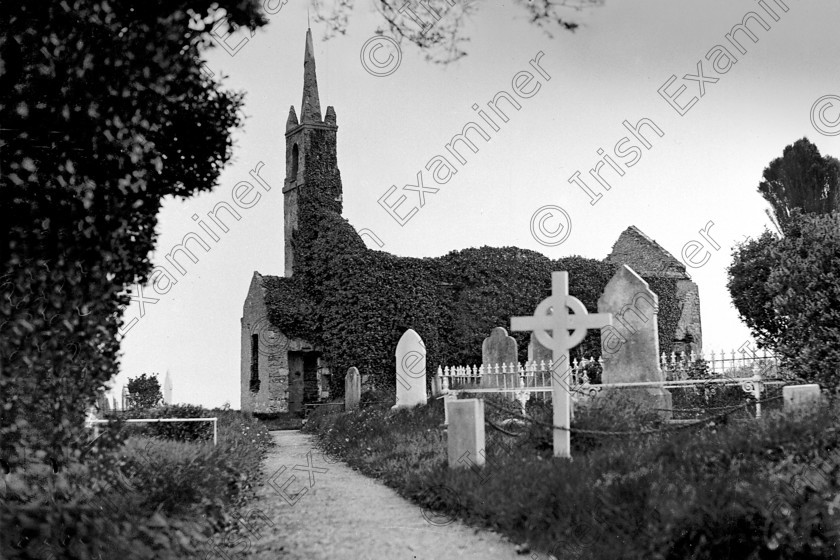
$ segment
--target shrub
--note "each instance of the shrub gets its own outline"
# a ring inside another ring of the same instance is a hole
[[[223,528],[233,520],[232,516],[252,494],[254,485],[261,477],[261,461],[272,441],[266,430],[250,416],[233,411],[210,411],[219,417],[219,443],[175,441],[133,436],[124,441],[119,422],[109,425],[88,448],[85,464],[75,463],[57,473],[48,465],[38,460],[6,477],[9,488],[0,506],[2,557],[49,558],[47,551],[59,557],[86,558],[112,557],[150,558],[190,558],[211,532]]]
[[[835,389],[840,385],[840,328],[840,256],[840,212],[836,211],[826,214],[804,214],[794,211],[787,223],[784,237],[778,238],[768,233],[756,241],[749,241],[737,247],[733,254],[734,261],[729,270],[729,289],[739,313],[751,329],[760,345],[773,348],[784,357],[784,367],[798,377]]]
[[[163,398],[160,388],[160,384],[157,378],[157,374],[149,375],[145,373],[136,378],[129,378],[127,385],[128,394],[126,399],[129,408],[133,409],[137,408],[142,409],[146,409],[155,407],[162,402]]]
[[[127,433],[185,441],[212,441],[213,427],[211,422],[164,422],[158,423],[128,424],[123,428]],[[215,412],[207,410],[199,405],[179,404],[147,409],[129,410],[115,417],[121,420],[132,419],[187,418],[200,418],[218,416]]]
[[[4,400],[0,415],[1,454],[11,468],[22,462],[24,450],[40,449],[59,457],[80,452],[70,448],[81,432],[85,411],[118,370],[120,329],[132,286],[145,283],[153,269],[149,256],[155,245],[157,216],[161,201],[168,196],[186,196],[213,188],[232,151],[232,131],[241,123],[242,94],[226,90],[218,80],[208,79],[201,67],[200,51],[212,43],[212,25],[195,26],[196,18],[207,18],[217,9],[224,9],[226,21],[255,29],[267,23],[257,0],[133,5],[125,2],[51,1],[34,10],[22,4],[4,4],[4,39],[0,45],[0,59],[4,60],[3,95],[0,112],[3,127],[19,131],[0,153],[0,221],[3,225],[0,259],[0,354],[3,358],[0,392]],[[49,45],[42,40],[50,35],[64,38]]]

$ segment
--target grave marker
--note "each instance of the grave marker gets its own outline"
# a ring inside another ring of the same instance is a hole
[[[474,465],[480,468],[485,464],[485,442],[484,403],[483,399],[463,399],[446,402],[449,422],[447,430],[447,439],[448,461],[450,469],[463,468],[470,468]]]
[[[612,324],[612,314],[589,314],[581,301],[568,294],[568,272],[552,272],[552,293],[537,306],[533,316],[525,317],[512,317],[511,322],[511,331],[533,331],[538,341],[544,346],[552,350],[552,377],[553,423],[555,427],[553,434],[554,457],[570,458],[570,408],[571,404],[569,383],[571,372],[569,350],[581,342],[589,328],[599,328]]]
[[[536,362],[538,363],[544,361],[550,363],[552,362],[552,354],[551,350],[542,345],[537,339],[535,333],[531,332],[530,341],[528,348],[528,362]]]
[[[658,328],[658,297],[649,287],[648,283],[626,265],[622,265],[606,286],[598,302],[598,312],[611,313],[615,318],[615,326],[601,330],[603,368],[602,383],[662,382],[666,379],[660,367]],[[653,408],[670,410],[672,406],[671,393],[661,387],[630,387],[617,389],[636,401]],[[670,417],[670,412],[663,412],[663,416]],[[606,390],[600,394],[605,395],[611,392]]]
[[[396,361],[396,403],[393,408],[412,407],[427,403],[426,384],[426,351],[424,343],[418,334],[412,329],[408,329],[402,336],[398,343],[395,353]]]
[[[516,340],[507,334],[507,330],[502,327],[496,327],[491,330],[490,335],[482,341],[482,363],[485,368],[482,378],[482,385],[489,387],[501,387],[514,388],[519,387],[518,360],[518,346]],[[489,367],[497,364],[511,364],[511,368],[505,373],[489,372]],[[506,396],[513,398],[512,394]]]
[[[783,387],[783,409],[786,414],[808,412],[816,410],[819,405],[820,399],[820,386],[817,384],[801,385],[787,386]]]
[[[450,394],[446,394],[443,396],[444,404],[444,411],[445,413],[444,426],[448,426],[449,422],[449,404],[450,402],[458,400],[456,395]]]
[[[359,372],[355,366],[348,369],[345,378],[345,411],[355,410],[359,408],[361,389],[361,380]]]

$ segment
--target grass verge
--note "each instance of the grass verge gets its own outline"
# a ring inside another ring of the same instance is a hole
[[[204,410],[202,415],[219,417],[218,446],[205,439],[169,440],[143,434],[127,436],[119,427],[103,430],[103,435],[94,442],[83,461],[75,461],[57,473],[37,456],[23,469],[5,475],[0,513],[2,558],[92,558],[195,558],[216,557],[214,538],[221,532],[226,537],[261,476],[261,461],[272,442],[267,430],[250,416],[234,411]]]
[[[537,557],[605,559],[837,558],[840,533],[840,420],[836,404],[793,419],[771,411],[762,420],[732,415],[708,426],[639,436],[573,436],[573,461],[552,458],[549,428],[534,425],[506,428],[519,433],[515,438],[489,428],[484,470],[448,470],[442,401],[409,410],[392,411],[386,406],[374,406],[355,412],[313,418],[304,429],[317,434],[324,448],[368,475],[376,477],[435,514],[427,517],[432,524],[458,517],[476,525],[496,529],[518,543],[527,543]],[[572,428],[635,431],[663,426],[656,416],[633,410],[627,402],[605,402],[577,413]],[[534,405],[528,413],[544,420],[550,418],[550,408]],[[489,421],[502,422],[504,415],[487,408]]]

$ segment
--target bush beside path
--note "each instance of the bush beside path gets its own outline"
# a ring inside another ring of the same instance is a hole
[[[266,482],[258,491],[258,496],[253,505],[266,515],[269,524],[259,532],[259,538],[252,541],[250,549],[252,559],[304,558],[308,560],[325,559],[425,559],[456,558],[489,560],[519,558],[514,545],[496,533],[471,528],[460,522],[425,511],[401,497],[395,491],[321,452],[313,436],[296,431],[271,432],[276,445],[269,453],[264,463]]]

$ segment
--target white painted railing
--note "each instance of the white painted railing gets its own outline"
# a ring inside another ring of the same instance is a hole
[[[432,381],[432,396],[450,395],[455,396],[461,393],[494,393],[511,395],[520,402],[520,408],[525,414],[525,404],[532,394],[539,395],[544,400],[550,398],[552,390],[551,382],[552,378],[551,365],[545,361],[537,362],[533,361],[523,365],[518,363],[469,366],[439,367]],[[753,374],[749,376],[729,377],[717,372],[718,376],[699,379],[667,379],[663,381],[596,384],[590,383],[586,370],[594,363],[594,359],[573,360],[570,373],[569,386],[574,401],[595,396],[603,389],[629,387],[651,387],[674,388],[712,384],[740,385],[743,391],[752,395],[756,401],[756,417],[761,417],[761,394],[765,385],[785,385],[787,381],[770,378],[764,372],[776,373],[777,360],[771,356],[762,361],[742,362],[738,367],[747,367]],[[603,359],[599,359],[597,363],[603,367]],[[680,362],[674,359],[671,364]]]
[[[720,376],[744,377],[759,373],[765,377],[773,377],[778,376],[780,361],[777,356],[764,350],[761,355],[756,352],[744,348],[743,344],[739,351],[733,350],[726,352],[722,350],[718,352],[712,351],[701,356],[692,352],[688,355],[684,352],[667,354],[663,352],[660,357],[660,366],[667,379],[685,379],[690,372],[692,366],[702,357],[710,373]]]

